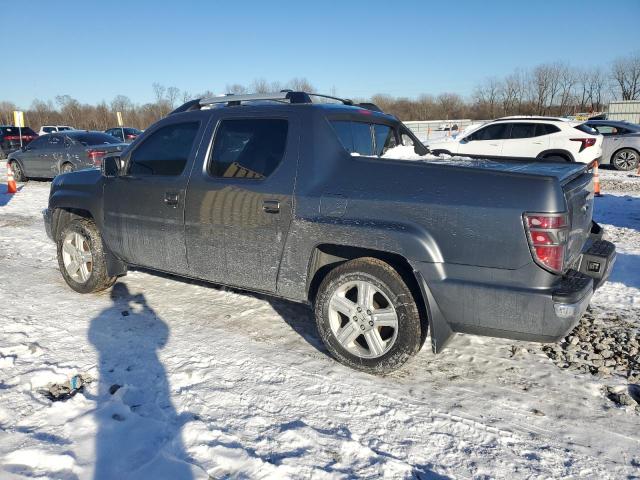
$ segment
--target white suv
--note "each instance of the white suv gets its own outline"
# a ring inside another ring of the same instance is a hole
[[[56,133],[60,131],[65,131],[76,130],[72,127],[63,125],[45,125],[40,128],[38,135],[43,135],[51,133]]]
[[[486,123],[470,132],[465,132],[454,139],[431,143],[427,146],[435,154],[459,155],[482,158],[543,158],[549,160],[589,163],[601,157],[603,137],[594,129],[581,123],[550,117],[505,117]]]

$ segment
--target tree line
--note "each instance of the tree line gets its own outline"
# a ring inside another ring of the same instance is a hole
[[[399,97],[383,94],[374,95],[371,99],[353,99],[359,101],[371,101],[402,120],[487,119],[510,115],[570,115],[578,113],[599,112],[606,108],[610,100],[640,100],[640,51],[614,61],[609,68],[577,68],[561,62],[542,64],[528,70],[517,70],[503,78],[493,77],[480,82],[468,98],[455,93],[442,93],[436,96],[425,94],[415,98]],[[82,103],[68,95],[57,95],[54,100],[34,100],[25,113],[27,124],[37,130],[43,125],[67,125],[90,130],[104,130],[117,125],[116,112],[122,112],[126,126],[143,129],[166,115],[180,104],[192,99],[216,95],[210,91],[193,94],[172,86],[168,88],[156,82],[152,85],[154,101],[138,105],[125,95],[118,95],[110,102],[103,101],[95,105]],[[247,85],[235,83],[226,85],[226,93],[265,93],[286,89],[316,92],[315,88],[306,78],[295,78],[287,82],[271,82],[260,78]],[[10,101],[0,101],[0,124],[9,125],[13,123],[13,111],[20,108]],[[336,96],[337,92],[334,86],[328,94]]]

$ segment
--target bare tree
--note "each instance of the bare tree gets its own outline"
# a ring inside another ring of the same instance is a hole
[[[247,87],[241,84],[235,83],[236,84],[227,85],[226,84],[225,93],[240,94],[244,94],[248,93],[248,91]]]
[[[611,75],[614,85],[622,100],[633,100],[640,99],[640,51],[625,57],[620,57],[613,62]]]
[[[503,89],[503,82],[494,77],[486,80],[475,89],[474,96],[476,106],[479,111],[479,116],[487,118],[495,118],[500,95],[500,93]]]
[[[177,99],[178,99],[180,94],[180,90],[177,87],[173,86],[172,87],[168,87],[166,91],[166,100],[171,108],[171,109],[175,108]]]

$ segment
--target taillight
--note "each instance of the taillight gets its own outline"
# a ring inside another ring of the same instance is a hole
[[[104,157],[106,153],[105,151],[99,150],[93,150],[91,149],[87,151],[88,157],[94,164],[96,166],[101,166],[102,162],[102,157]]]
[[[6,139],[4,140],[13,141],[20,140],[20,136],[18,135],[8,135],[4,137]]]
[[[596,144],[596,139],[594,138],[572,138],[571,141],[574,141],[581,142],[581,146],[579,152],[581,152],[585,149]]]
[[[136,137],[136,135],[131,134],[127,134],[126,137],[128,139],[135,139]]]
[[[531,214],[524,214],[524,224],[528,239],[534,259],[541,266],[555,273],[562,273],[564,265],[565,250],[568,234],[568,230],[569,226],[566,214],[545,214],[533,213]]]

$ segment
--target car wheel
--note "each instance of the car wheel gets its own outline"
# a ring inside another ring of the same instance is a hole
[[[15,160],[9,162],[10,167],[14,177],[15,182],[23,182],[27,181],[27,177],[25,176],[20,164],[16,161]]]
[[[74,166],[70,163],[64,163],[61,168],[61,173],[69,173],[74,171],[75,170]]]
[[[640,158],[640,154],[636,151],[630,148],[625,148],[616,152],[613,156],[611,160],[612,165],[618,170],[625,171],[633,170],[638,167],[639,162]]]
[[[88,219],[81,218],[72,220],[60,231],[57,241],[57,252],[59,268],[67,284],[74,290],[80,293],[90,293],[100,291],[112,286],[117,277],[110,277],[107,273],[105,254],[101,236],[94,222]]]
[[[329,272],[320,285],[315,304],[315,315],[319,334],[330,353],[340,362],[350,367],[375,374],[386,374],[400,367],[419,351],[423,340],[421,321],[416,303],[409,289],[400,276],[389,264],[374,258],[360,258],[343,263]]]

